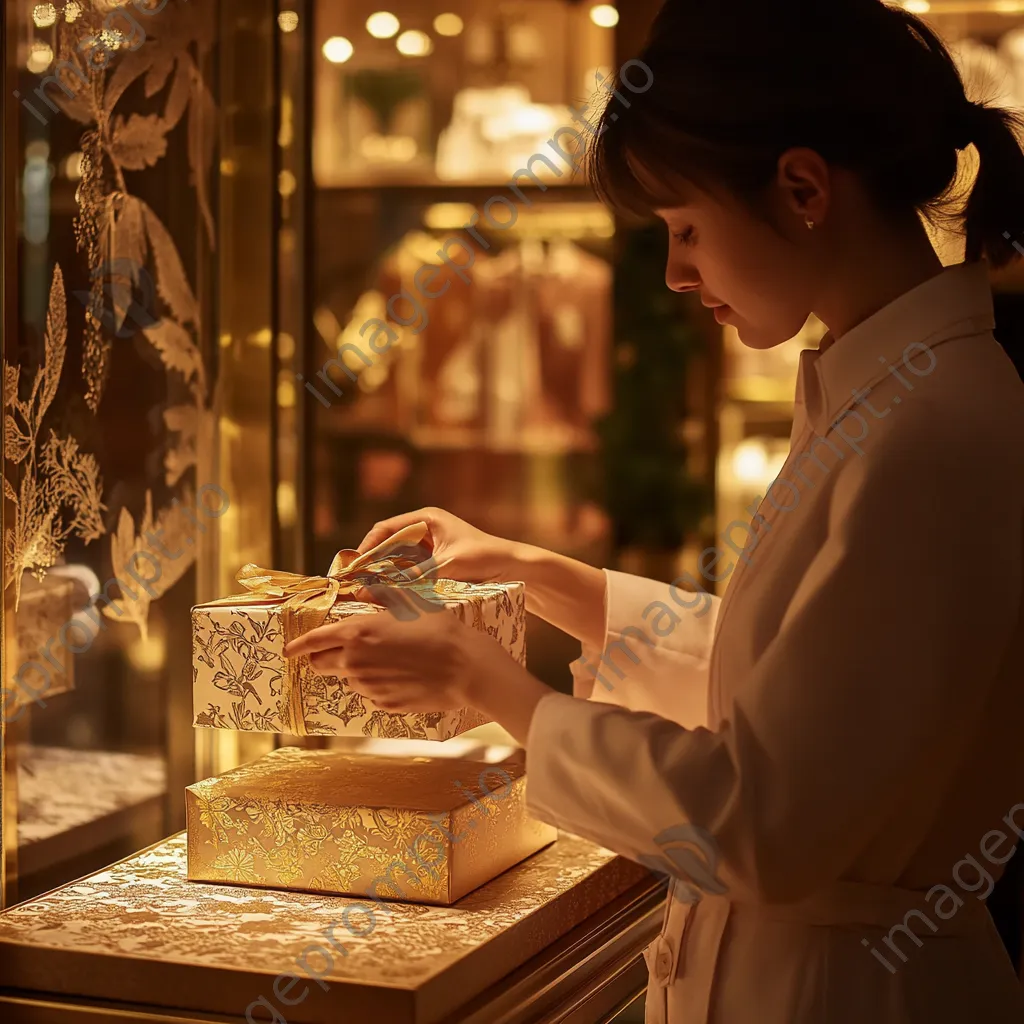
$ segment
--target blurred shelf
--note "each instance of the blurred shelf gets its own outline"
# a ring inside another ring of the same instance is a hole
[[[510,178],[503,180],[486,180],[472,179],[449,181],[420,175],[407,180],[360,178],[316,185],[315,192],[320,196],[341,195],[364,192],[381,192],[414,194],[446,198],[477,196],[489,197],[510,193]],[[564,201],[567,197],[598,202],[589,185],[581,181],[565,181],[553,180],[540,186],[519,182],[518,187],[523,193],[543,201]]]
[[[18,867],[20,875],[34,875],[64,861],[98,849],[161,819],[166,788],[166,770],[163,758],[147,755],[26,745],[18,749]]]
[[[558,455],[592,452],[596,450],[596,442],[588,433],[552,427],[527,429],[503,442],[493,442],[473,432],[423,427],[411,431],[410,440],[414,446],[425,451],[469,451],[499,454]]]
[[[423,452],[436,452],[511,455],[540,455],[561,456],[577,454],[594,454],[597,450],[597,442],[588,432],[552,427],[545,428],[539,427],[525,430],[504,442],[489,441],[478,429],[451,427],[419,427],[407,432],[400,432],[398,436],[404,437],[413,448]],[[321,430],[336,439],[373,437],[392,434],[391,430],[374,424],[337,426],[326,423]]]
[[[922,7],[919,12],[915,3],[905,4],[915,13],[934,15],[958,15],[991,14],[1011,16],[1024,14],[1024,0],[931,0],[926,10]]]
[[[792,411],[794,400],[795,384],[793,380],[764,377],[751,377],[727,382],[725,392],[726,400],[740,403],[774,405],[787,407]]]

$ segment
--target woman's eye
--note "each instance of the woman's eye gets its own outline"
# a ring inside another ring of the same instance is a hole
[[[675,233],[674,238],[683,245],[691,245],[694,239],[695,231],[693,227],[689,227],[683,231]]]

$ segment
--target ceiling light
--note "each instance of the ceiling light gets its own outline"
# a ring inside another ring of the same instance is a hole
[[[616,8],[609,4],[600,4],[590,9],[590,18],[595,25],[606,28],[613,28],[619,23],[619,14]]]
[[[372,14],[367,18],[366,27],[370,35],[379,39],[389,39],[396,35],[400,26],[399,19],[393,14],[389,12],[377,12]]]
[[[929,12],[931,8],[930,0],[904,0],[903,5],[907,11],[916,14],[925,14]]]
[[[38,27],[43,28],[51,26],[56,22],[57,14],[55,6],[51,3],[44,3],[36,5],[33,11],[33,18],[34,24]]]
[[[340,36],[333,36],[323,44],[322,51],[325,58],[331,63],[340,64],[347,62],[352,56],[354,52],[353,44],[347,38]]]
[[[299,21],[299,17],[298,13],[292,10],[283,10],[278,14],[277,21],[282,32],[287,33],[291,33],[298,27]]]
[[[406,56],[427,56],[433,51],[433,42],[426,33],[416,30],[409,30],[401,34],[396,41],[397,51]]]
[[[442,13],[435,18],[434,23],[434,28],[438,35],[449,37],[453,37],[461,34],[464,28],[464,23],[461,17],[453,13]]]
[[[54,58],[54,53],[52,49],[48,44],[40,42],[36,42],[31,45],[26,63],[28,70],[34,73],[39,74],[46,70],[50,65]]]

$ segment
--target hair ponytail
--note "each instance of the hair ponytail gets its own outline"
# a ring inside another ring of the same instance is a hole
[[[973,127],[971,138],[979,154],[980,165],[976,181],[965,209],[966,253],[968,260],[977,260],[984,256],[993,267],[1002,267],[1019,258],[1022,253],[1013,245],[1024,243],[1024,153],[1020,141],[1024,131],[1024,116],[1017,112],[981,104],[971,104]]]

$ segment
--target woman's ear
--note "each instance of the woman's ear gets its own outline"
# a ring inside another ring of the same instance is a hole
[[[776,183],[780,190],[784,204],[798,218],[809,226],[821,226],[827,218],[831,199],[831,173],[827,162],[814,150],[807,148],[792,148],[779,157]]]

